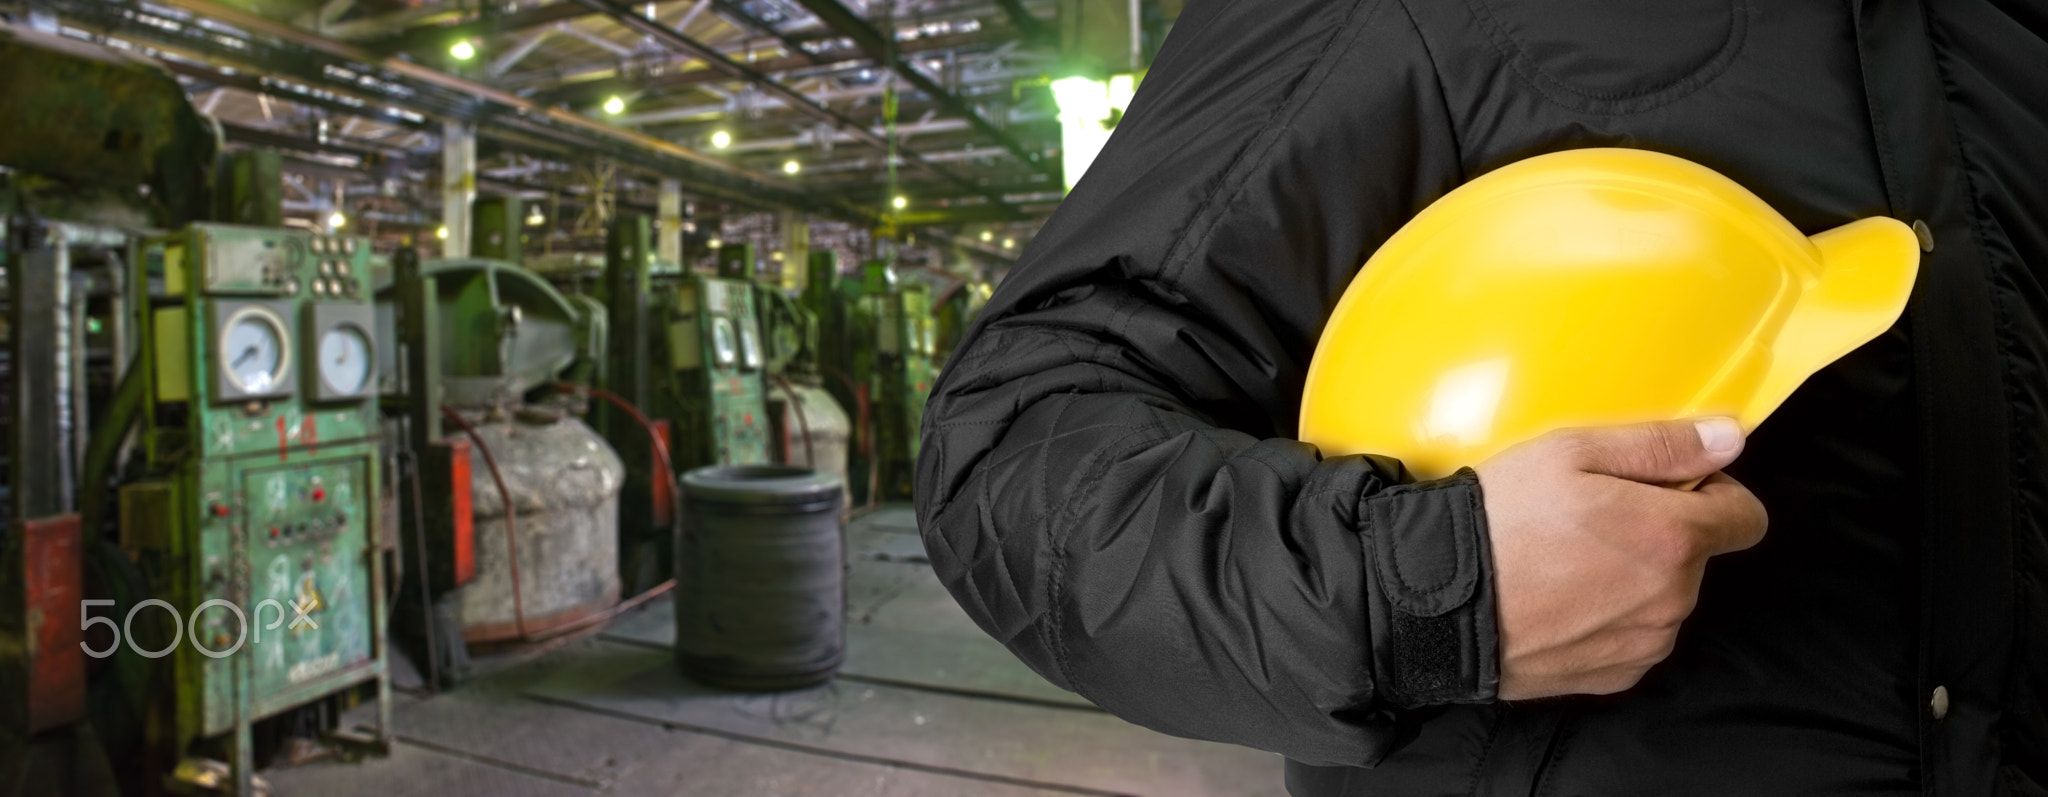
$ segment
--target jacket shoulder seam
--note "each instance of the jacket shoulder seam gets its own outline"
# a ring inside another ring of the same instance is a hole
[[[1355,39],[1359,25],[1387,0],[1358,0],[1341,25],[1328,36],[1315,58],[1305,65],[1279,109],[1259,130],[1251,142],[1239,150],[1223,173],[1223,178],[1196,209],[1194,217],[1175,242],[1160,271],[1160,279],[1175,284],[1202,244],[1212,236],[1243,189],[1249,174],[1267,159],[1280,139],[1280,133],[1289,128],[1297,115],[1319,91],[1331,71],[1332,56],[1341,40],[1347,43]]]

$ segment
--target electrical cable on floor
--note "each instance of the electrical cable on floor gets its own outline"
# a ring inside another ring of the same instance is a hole
[[[516,506],[495,459],[477,428],[455,410],[447,405],[442,405],[441,409],[445,417],[461,428],[477,447],[484,460],[504,503],[506,532],[511,583],[515,613],[515,629],[520,639],[528,639],[524,621],[516,536]]]

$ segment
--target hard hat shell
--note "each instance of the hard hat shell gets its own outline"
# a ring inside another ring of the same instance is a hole
[[[1370,258],[1337,305],[1320,339],[1305,385],[1299,435],[1327,456],[1368,453],[1398,457],[1418,478],[1437,478],[1553,429],[1713,415],[1732,416],[1752,431],[1811,374],[1885,331],[1902,313],[1917,272],[1920,251],[1915,232],[1894,218],[1863,219],[1807,238],[1757,196],[1712,170],[1678,157],[1631,149],[1583,149],[1537,156],[1496,170],[1455,189],[1417,215]]]

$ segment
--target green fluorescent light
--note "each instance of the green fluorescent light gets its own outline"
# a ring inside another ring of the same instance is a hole
[[[1060,112],[1058,117],[1062,125],[1062,155],[1066,186],[1069,190],[1077,183],[1108,141],[1111,131],[1108,125],[1117,112],[1127,109],[1135,93],[1135,78],[1131,75],[1117,75],[1104,82],[1083,77],[1071,77],[1052,82],[1051,87]]]
[[[620,97],[615,95],[608,98],[604,103],[602,107],[606,114],[615,115],[622,114],[626,106],[625,101]]]
[[[466,40],[461,40],[454,43],[450,49],[450,55],[455,59],[461,61],[467,61],[473,58],[476,54],[476,50],[473,44]]]

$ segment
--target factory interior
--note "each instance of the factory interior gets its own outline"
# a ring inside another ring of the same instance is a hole
[[[923,405],[963,332],[1110,135],[1182,5],[1162,0],[0,0],[0,274],[4,274],[5,520],[0,572],[0,795],[1280,795],[1281,760],[1270,753],[1167,736],[1129,723],[1044,680],[971,622],[930,568],[911,503]]]

